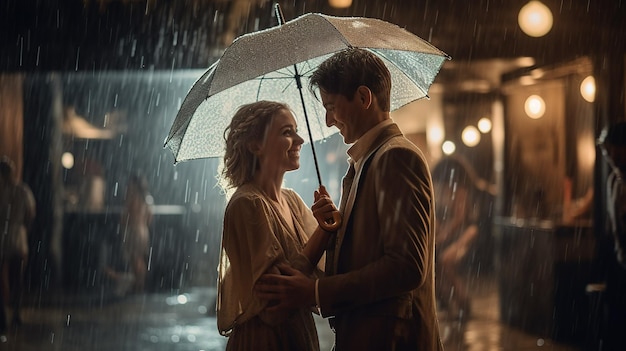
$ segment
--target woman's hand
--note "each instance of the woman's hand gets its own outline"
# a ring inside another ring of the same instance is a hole
[[[332,201],[324,186],[320,184],[320,188],[314,192],[314,198],[315,202],[311,208],[312,212],[318,223],[325,231],[332,232],[337,230],[341,224],[342,216]]]

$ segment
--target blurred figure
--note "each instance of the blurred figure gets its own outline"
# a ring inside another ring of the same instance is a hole
[[[7,319],[5,306],[9,301],[13,310],[12,324],[17,325],[21,324],[20,310],[25,267],[28,259],[28,231],[35,216],[36,209],[34,197],[29,187],[25,184],[16,180],[14,173],[14,163],[4,155],[0,160],[0,218],[1,222],[0,231],[0,269],[1,273],[0,290],[0,333],[4,335],[7,329]]]
[[[609,166],[609,174],[607,178],[606,188],[607,201],[606,226],[607,232],[600,244],[605,248],[600,254],[601,258],[605,260],[604,265],[606,287],[604,313],[604,333],[602,350],[623,350],[626,343],[626,213],[626,188],[624,184],[624,176],[626,172],[626,122],[619,122],[608,129],[600,138],[600,146],[604,157]]]
[[[125,206],[121,216],[122,242],[123,257],[134,277],[133,292],[143,292],[145,287],[145,283],[147,272],[147,263],[149,256],[150,226],[153,216],[151,207],[153,203],[152,198],[149,192],[147,179],[142,175],[134,175],[129,178],[126,190]]]
[[[468,254],[474,250],[480,234],[482,206],[480,195],[484,189],[484,181],[480,183],[473,169],[465,160],[459,157],[446,157],[439,161],[433,169],[432,176],[435,189],[437,222],[436,239],[436,287],[438,301],[450,320],[465,321],[470,315],[471,301],[463,273],[467,272],[466,266]]]
[[[153,201],[148,188],[148,182],[144,176],[134,175],[128,181],[128,185],[126,188],[126,206],[122,214],[122,218],[124,257],[130,267],[131,271],[135,277],[134,292],[143,292],[145,286],[146,276],[148,269],[148,261],[150,238],[150,225],[152,222],[152,205]]]

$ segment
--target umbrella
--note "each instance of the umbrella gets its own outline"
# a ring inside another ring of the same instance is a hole
[[[194,84],[183,101],[165,143],[175,156],[175,162],[200,158],[221,157],[224,153],[223,133],[236,109],[241,105],[260,100],[275,100],[287,103],[293,110],[299,126],[306,126],[311,144],[318,180],[322,184],[313,141],[322,140],[337,132],[325,126],[325,112],[322,105],[307,88],[310,75],[319,64],[336,52],[349,47],[366,48],[382,58],[392,74],[392,89],[391,110],[397,109],[408,103],[427,96],[428,90],[443,63],[449,56],[426,41],[395,25],[378,19],[359,17],[338,17],[314,13],[306,14],[285,23],[280,8],[276,5],[276,12],[280,26],[243,35],[237,38]]]

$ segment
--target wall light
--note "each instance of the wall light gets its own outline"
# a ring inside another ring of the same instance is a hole
[[[553,17],[549,8],[539,1],[534,0],[529,2],[521,8],[518,17],[518,22],[521,29],[528,35],[534,37],[541,37],[547,34],[551,30],[553,23]]]
[[[351,6],[352,2],[352,0],[329,0],[329,4],[331,7],[338,8],[347,8]]]
[[[464,144],[469,147],[473,147],[477,145],[480,141],[481,137],[479,132],[477,128],[473,126],[468,126],[466,127],[465,127],[462,133],[461,137]]]
[[[480,119],[477,124],[478,128],[481,133],[485,134],[491,131],[492,127],[492,124],[490,119],[486,117],[484,117]]]
[[[593,76],[587,76],[581,83],[580,87],[580,91],[581,95],[586,101],[591,102],[589,103],[594,102],[596,89],[595,80]]]
[[[526,100],[524,105],[524,109],[529,118],[535,119],[539,119],[544,115],[546,107],[544,100],[540,96],[536,95],[530,95]]]

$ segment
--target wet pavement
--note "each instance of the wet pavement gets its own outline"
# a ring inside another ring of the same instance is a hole
[[[75,351],[157,351],[161,350],[176,351],[198,351],[225,350],[226,339],[217,332],[214,311],[215,290],[207,287],[197,287],[177,295],[164,293],[152,293],[128,296],[121,298],[106,298],[98,294],[69,296],[65,295],[31,297],[25,303],[22,315],[23,325],[13,326],[0,344],[0,350],[29,351]],[[445,339],[446,351],[529,350],[574,351],[574,347],[562,345],[530,335],[504,325],[498,321],[497,294],[488,284],[482,284],[480,290],[474,293],[472,318],[463,326],[446,320],[445,315],[440,315],[442,333]],[[324,319],[316,317],[322,350],[331,350],[333,335]]]

